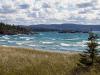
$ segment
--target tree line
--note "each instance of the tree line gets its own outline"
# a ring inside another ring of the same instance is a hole
[[[0,34],[5,34],[9,35],[18,34],[28,34],[32,31],[30,30],[20,26],[10,25],[12,24],[6,24],[2,22],[0,22]]]

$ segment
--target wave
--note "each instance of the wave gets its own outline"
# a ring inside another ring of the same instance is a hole
[[[8,43],[14,43],[16,41],[8,41]]]
[[[37,45],[27,45],[33,47]]]
[[[44,44],[53,44],[55,42],[41,42]]]
[[[1,41],[7,41],[5,40],[0,40]]]
[[[28,41],[32,39],[34,38],[30,37],[20,37],[20,39],[26,39],[24,40]]]
[[[77,46],[86,47],[86,45],[82,44],[76,44],[71,46]]]
[[[26,39],[30,37],[28,37],[18,37],[21,39]]]
[[[28,43],[28,45],[33,42],[31,41],[15,41],[17,45],[27,45]]]
[[[65,39],[68,40],[79,40],[81,38],[74,38],[72,39]]]
[[[88,41],[84,41],[80,42],[76,42],[75,46],[80,46],[85,47]]]
[[[86,47],[86,45],[84,44],[76,44],[78,43],[74,44],[70,44],[62,43],[59,45],[64,46],[77,46]]]
[[[28,41],[31,39],[29,38],[25,39]]]
[[[82,43],[86,44],[87,43],[90,41],[83,40]]]
[[[23,43],[15,43],[18,45],[23,45]]]
[[[84,50],[82,49],[86,48],[87,44],[85,44],[89,41],[86,40],[86,36],[88,39],[87,35],[83,34],[82,35],[84,36],[80,37],[79,35],[80,35],[79,33],[77,37],[77,34],[73,35],[75,34],[69,36],[70,35],[64,35],[66,34],[62,35],[61,35],[58,33],[53,33],[49,32],[49,33],[40,32],[39,34],[35,35],[20,35],[22,34],[16,35],[1,35],[0,40],[0,44],[2,45],[6,45],[10,46],[8,45],[12,46],[25,47],[34,48],[32,47],[37,48],[45,49],[44,48],[47,50],[54,50],[52,49],[57,50],[72,50],[70,49],[77,50]],[[100,41],[97,42],[100,44]],[[42,35],[42,39],[41,37]],[[68,40],[67,38],[68,37]]]
[[[38,34],[41,35],[45,35],[42,33]]]
[[[6,45],[0,45],[6,47],[8,46]]]
[[[53,41],[57,39],[52,39]]]
[[[5,35],[6,36],[2,36],[2,38],[7,40],[10,39],[9,37]]]
[[[59,45],[64,46],[71,46],[71,44],[62,43]]]

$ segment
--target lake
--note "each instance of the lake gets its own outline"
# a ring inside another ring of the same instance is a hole
[[[12,46],[26,48],[30,48],[42,50],[58,51],[82,51],[86,49],[87,47],[86,43],[87,45],[88,34],[86,33],[66,33],[50,32],[39,32],[38,34],[30,35],[0,35],[0,45],[3,46]],[[98,44],[99,42],[100,44],[99,40],[100,42],[100,39],[98,39]]]

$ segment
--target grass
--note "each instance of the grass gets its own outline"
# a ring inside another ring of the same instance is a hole
[[[80,57],[77,53],[73,54],[75,53],[58,53],[46,52],[38,51],[30,49],[19,48],[7,47],[0,47],[0,75],[72,75],[71,72],[72,74],[73,70],[77,65],[78,61]],[[83,75],[100,75],[100,72],[96,72],[93,70],[94,71],[84,73]]]

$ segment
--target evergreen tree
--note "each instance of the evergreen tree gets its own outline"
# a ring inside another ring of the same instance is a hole
[[[81,54],[79,55],[81,55],[80,64],[79,65],[83,67],[89,67],[93,66],[97,64],[98,59],[99,55],[98,57],[99,52],[97,48],[98,46],[97,39],[99,37],[95,34],[91,32],[90,31],[87,45],[88,48]]]
[[[32,30],[24,27],[23,25],[23,27],[19,26],[12,25],[3,23],[4,22],[0,22],[0,34],[5,34],[9,35],[16,34],[28,34],[32,33]]]

